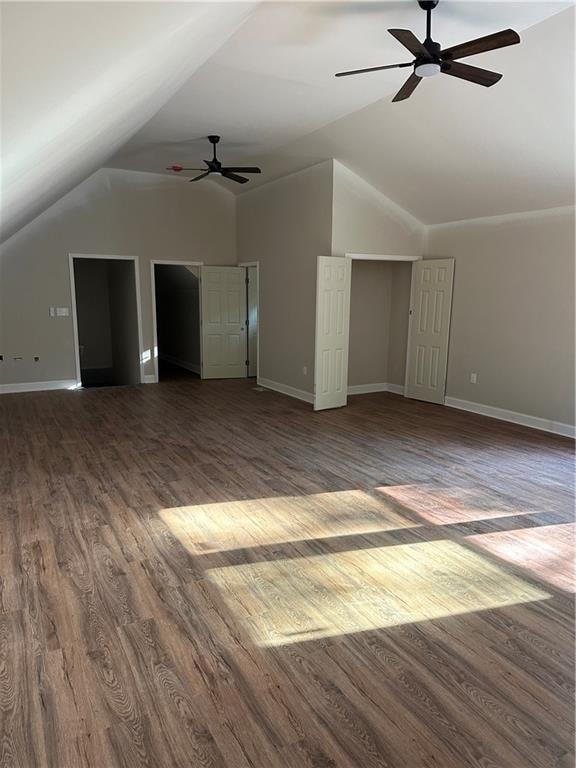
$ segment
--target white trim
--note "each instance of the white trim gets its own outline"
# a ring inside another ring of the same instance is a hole
[[[145,374],[144,377],[142,384],[156,384],[157,382],[155,376],[152,374]]]
[[[152,317],[153,332],[152,335],[152,346],[151,355],[153,360],[154,374],[147,374],[146,377],[153,376],[153,381],[144,383],[158,383],[159,379],[158,360],[157,322],[156,309],[156,298],[155,267],[156,264],[171,266],[195,266],[199,267],[203,266],[203,262],[195,261],[171,260],[150,260],[151,278]]]
[[[473,402],[451,397],[445,397],[445,404],[446,406],[470,412],[535,429],[573,438],[576,436],[576,426],[512,411],[489,405]]]
[[[81,374],[79,348],[79,338],[76,305],[75,277],[74,272],[74,255],[69,253],[69,262],[70,284],[72,317],[73,339],[75,362],[75,370],[76,378],[75,383],[78,387],[82,386],[81,379]]]
[[[313,393],[307,392],[278,382],[258,377],[257,382],[258,385],[263,387],[302,401],[312,404],[314,403],[314,397]]]
[[[76,379],[75,384],[81,387],[81,374],[79,350],[78,322],[77,317],[75,284],[74,271],[74,259],[122,260],[134,261],[134,270],[137,316],[139,355],[140,383],[144,383],[144,358],[141,305],[140,294],[140,282],[139,259],[138,255],[109,255],[74,253],[69,253],[70,285],[75,357]]]
[[[346,253],[345,257],[352,260],[379,261],[411,262],[422,260],[424,256],[400,255],[370,254],[366,253]]]
[[[245,267],[256,267],[256,278],[257,300],[258,325],[257,344],[257,372],[256,376],[257,382],[260,374],[260,325],[261,321],[260,310],[260,275],[259,273],[260,261],[253,261],[251,262],[242,262],[238,264],[238,266]],[[249,332],[247,335],[247,348],[248,350],[249,336]]]
[[[68,379],[66,380],[53,380],[15,383],[11,384],[0,384],[0,394],[31,392],[54,390],[73,390],[79,388],[76,379]]]
[[[368,394],[382,392],[390,392],[402,395],[404,394],[404,386],[390,383],[375,383],[371,384],[353,385],[348,385],[348,395],[355,395]]]

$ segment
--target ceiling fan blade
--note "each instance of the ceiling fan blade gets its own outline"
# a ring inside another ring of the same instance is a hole
[[[430,59],[430,53],[425,47],[415,36],[410,30],[394,29],[390,29],[387,31],[416,56],[422,56]]]
[[[223,167],[221,172],[237,172],[250,173],[254,173],[261,174],[261,169],[257,167]]]
[[[335,74],[335,77],[340,77],[359,74],[366,73],[383,70],[405,67],[412,66],[412,62],[408,63],[405,63],[367,68],[349,71],[345,71],[341,72]]]
[[[440,52],[441,58],[457,59],[513,45],[520,43],[520,37],[513,29],[507,29],[502,31],[457,45],[451,47]]]
[[[205,169],[201,168],[192,168],[180,166],[174,167],[175,166],[171,166],[166,168],[166,170],[170,170],[175,172],[188,171],[192,170],[193,171],[202,171]]]
[[[442,73],[472,82],[478,84],[489,87],[495,84],[502,78],[502,74],[479,68],[458,62],[446,62],[442,64]]]
[[[242,184],[246,183],[250,180],[241,176],[223,169],[221,173],[223,177],[227,178],[234,181]]]
[[[411,95],[422,79],[413,72],[395,96],[392,101],[395,102],[407,99]]]
[[[189,182],[194,182],[204,178],[210,174],[210,171],[207,171],[191,179],[189,179]]]

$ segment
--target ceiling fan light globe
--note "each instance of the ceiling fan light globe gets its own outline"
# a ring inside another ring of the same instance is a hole
[[[441,70],[441,65],[437,63],[431,62],[427,62],[416,66],[414,71],[417,76],[422,78],[427,77],[431,77],[440,74]]]

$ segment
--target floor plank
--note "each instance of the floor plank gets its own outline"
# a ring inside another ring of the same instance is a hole
[[[574,458],[571,440],[388,394],[353,397],[347,409],[314,414],[306,404],[255,388],[251,381],[202,382],[191,376],[153,386],[7,395],[0,399],[0,766],[41,768],[568,768],[573,765],[574,675],[573,552]]]

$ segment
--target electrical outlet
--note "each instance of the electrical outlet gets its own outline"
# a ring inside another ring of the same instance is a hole
[[[470,382],[473,384],[477,384],[477,374],[476,372],[472,372],[470,375]]]

